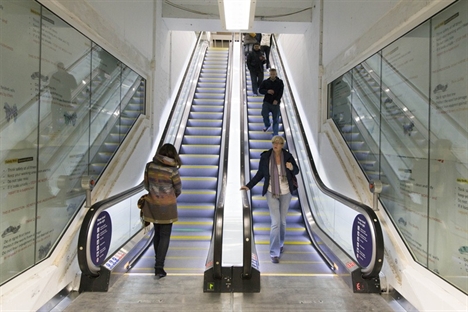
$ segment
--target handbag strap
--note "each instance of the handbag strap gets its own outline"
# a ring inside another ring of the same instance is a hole
[[[148,162],[146,165],[145,170],[145,180],[144,178],[145,183],[144,183],[145,185],[145,189],[148,190],[149,186],[148,174],[148,170],[149,166],[152,162]]]

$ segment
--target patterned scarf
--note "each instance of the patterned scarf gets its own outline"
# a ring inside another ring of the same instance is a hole
[[[270,158],[270,174],[271,186],[272,194],[274,198],[279,198],[281,193],[280,190],[280,176],[283,181],[286,179],[286,168],[285,166],[283,153],[281,150],[280,157],[281,158],[280,165],[280,172],[278,171],[278,167],[276,163],[275,156],[274,152],[272,151]]]

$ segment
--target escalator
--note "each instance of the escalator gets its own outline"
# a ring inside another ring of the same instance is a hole
[[[255,186],[251,191],[251,203],[253,219],[253,227],[256,246],[260,263],[260,270],[262,274],[297,274],[304,275],[311,274],[330,273],[329,267],[325,265],[322,259],[312,245],[304,223],[300,202],[297,196],[293,196],[287,216],[287,223],[284,250],[284,252],[281,256],[279,265],[271,263],[269,250],[270,232],[270,226],[271,220],[266,197],[262,195],[263,181]],[[250,180],[257,172],[261,153],[272,148],[271,137],[272,139],[271,128],[265,132],[263,130],[263,119],[261,114],[261,110],[263,101],[263,96],[254,96],[252,91],[250,75],[245,66],[246,97],[247,101],[248,141],[249,156]],[[279,135],[285,137],[282,118],[280,115],[279,126]],[[269,73],[265,72],[265,77],[269,77]],[[288,150],[287,141],[284,148]]]
[[[167,255],[165,270],[170,274],[203,274],[205,262],[211,240],[218,185],[218,180],[223,123],[224,108],[229,50],[225,48],[208,48],[206,52],[189,114],[186,121],[186,126],[179,151],[182,164],[180,171],[183,192],[178,198],[178,207],[179,219],[173,226],[170,247]],[[151,245],[129,273],[152,273],[154,265],[154,250]]]

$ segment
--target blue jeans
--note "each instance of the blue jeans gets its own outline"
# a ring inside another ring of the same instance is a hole
[[[155,254],[155,268],[164,268],[165,259],[169,247],[170,239],[172,228],[172,223],[168,224],[158,224],[154,223],[155,233],[153,241],[154,248]]]
[[[270,124],[269,114],[270,112],[272,113],[273,125],[273,135],[278,135],[279,125],[279,121],[280,109],[279,104],[275,105],[272,104],[267,102],[263,102],[262,109],[261,113],[262,113],[263,120],[265,128],[269,128]]]
[[[270,257],[280,257],[280,249],[284,244],[286,228],[286,220],[287,214],[292,197],[290,193],[284,195],[280,195],[279,199],[274,198],[271,192],[267,192],[266,196],[269,208],[271,219],[270,242]]]

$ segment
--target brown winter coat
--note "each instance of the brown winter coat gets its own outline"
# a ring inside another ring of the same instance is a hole
[[[167,224],[172,223],[178,220],[177,206],[177,202],[176,198],[181,194],[182,188],[181,181],[178,169],[174,159],[164,156],[156,155],[149,164],[147,176],[145,173],[145,188],[149,191],[149,195],[146,198],[148,205],[144,205],[142,209],[143,215],[143,219],[148,222],[163,224]]]

